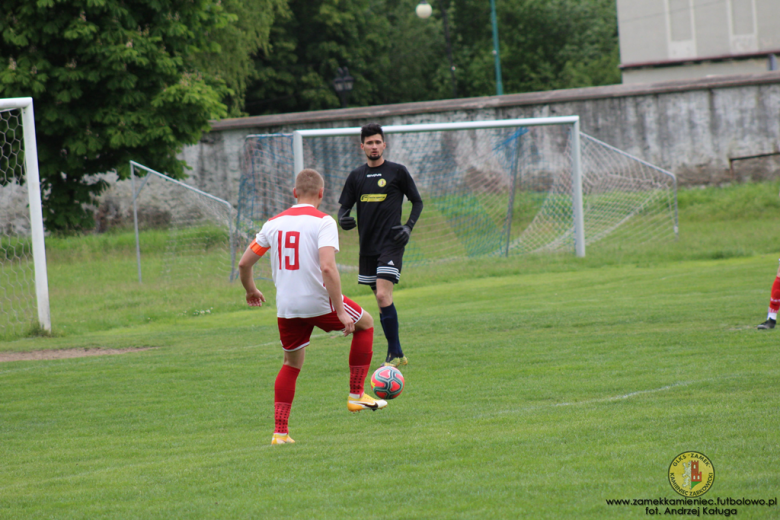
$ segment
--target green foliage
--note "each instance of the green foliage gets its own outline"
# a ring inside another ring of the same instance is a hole
[[[448,92],[444,44],[440,23],[435,20],[420,20],[414,13],[417,0],[316,0],[312,1],[290,0],[289,11],[282,15],[271,30],[270,49],[257,58],[258,79],[248,89],[246,109],[251,114],[277,113],[336,108],[342,105],[331,84],[339,67],[347,66],[355,81],[349,100],[351,107],[443,98]]]
[[[228,92],[218,77],[206,77],[196,70],[196,57],[206,52],[218,52],[219,46],[212,38],[228,25],[232,18],[217,0],[74,0],[69,2],[0,0],[0,55],[7,60],[0,70],[0,97],[34,97],[39,162],[44,193],[44,216],[47,229],[60,233],[91,227],[92,215],[83,207],[106,187],[104,183],[92,181],[88,176],[117,168],[121,176],[127,176],[127,161],[134,159],[175,176],[183,175],[183,163],[175,158],[184,144],[195,142],[208,127],[208,120],[226,113],[220,98]]]
[[[221,4],[225,11],[231,15],[231,22],[214,31],[211,41],[212,45],[206,50],[197,54],[196,61],[198,69],[215,77],[224,82],[228,90],[223,100],[228,106],[228,116],[235,117],[245,115],[243,111],[248,82],[256,78],[257,74],[253,59],[256,53],[270,51],[269,38],[272,25],[279,15],[287,15],[286,0],[223,0]]]
[[[375,43],[383,47],[372,58],[366,79],[379,87],[374,93],[373,104],[387,104],[450,98],[452,96],[450,75],[442,23],[440,19],[434,18],[423,20],[417,17],[414,10],[419,1],[415,0],[387,0],[383,5],[377,2],[373,3],[372,12],[375,16],[381,16],[380,8],[385,11],[386,27]]]
[[[616,11],[615,0],[507,0],[496,2],[504,93],[526,92],[620,83]],[[490,9],[487,2],[471,0],[452,0],[450,10],[457,37],[455,47],[459,86],[463,89],[462,96],[479,96],[496,94]]]
[[[416,0],[316,0],[312,1],[290,0],[290,10],[275,23],[271,31],[270,49],[257,58],[258,80],[248,89],[246,110],[252,114],[278,113],[335,108],[341,106],[332,85],[338,66],[347,66],[355,81],[349,103],[352,107],[451,98],[452,90],[443,28],[442,3],[447,12],[457,79],[458,97],[494,95],[496,91],[490,6],[486,0],[456,0],[432,1],[433,16],[425,21],[415,15]],[[615,0],[501,0],[497,4],[502,70],[505,93],[513,93],[620,83],[616,11]]]

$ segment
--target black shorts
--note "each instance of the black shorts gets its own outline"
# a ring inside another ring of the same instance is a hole
[[[360,255],[359,260],[359,266],[358,283],[371,286],[372,289],[376,289],[376,279],[379,278],[393,282],[394,284],[399,283],[404,249],[400,248],[386,251],[379,255],[374,255],[370,256]]]

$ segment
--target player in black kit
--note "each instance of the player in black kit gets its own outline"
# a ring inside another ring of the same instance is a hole
[[[346,231],[358,226],[360,247],[358,284],[370,285],[375,294],[380,312],[380,321],[388,342],[388,349],[385,365],[399,366],[409,364],[402,350],[398,335],[398,317],[393,301],[393,287],[400,279],[404,249],[409,240],[411,232],[423,209],[423,203],[412,178],[405,166],[385,160],[383,156],[386,145],[382,128],[377,124],[368,124],[361,129],[361,149],[366,153],[367,163],[353,170],[348,177],[339,200],[341,207],[338,214],[339,225]],[[412,210],[406,224],[401,224],[402,207],[404,196],[412,203]],[[357,223],[349,211],[357,204]]]

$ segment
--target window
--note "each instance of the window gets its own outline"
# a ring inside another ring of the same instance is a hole
[[[694,20],[693,0],[665,0],[666,13],[667,17],[668,51],[668,55],[669,59],[676,59],[692,57],[696,57],[696,40]]]
[[[755,0],[728,0],[728,13],[730,36],[731,49],[732,53],[754,52],[758,50],[756,28],[757,24],[756,15]]]

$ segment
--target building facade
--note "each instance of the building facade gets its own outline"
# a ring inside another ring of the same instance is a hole
[[[642,83],[699,78],[720,75],[753,74],[780,69],[780,0],[617,0],[618,20],[622,77],[624,83]]]

